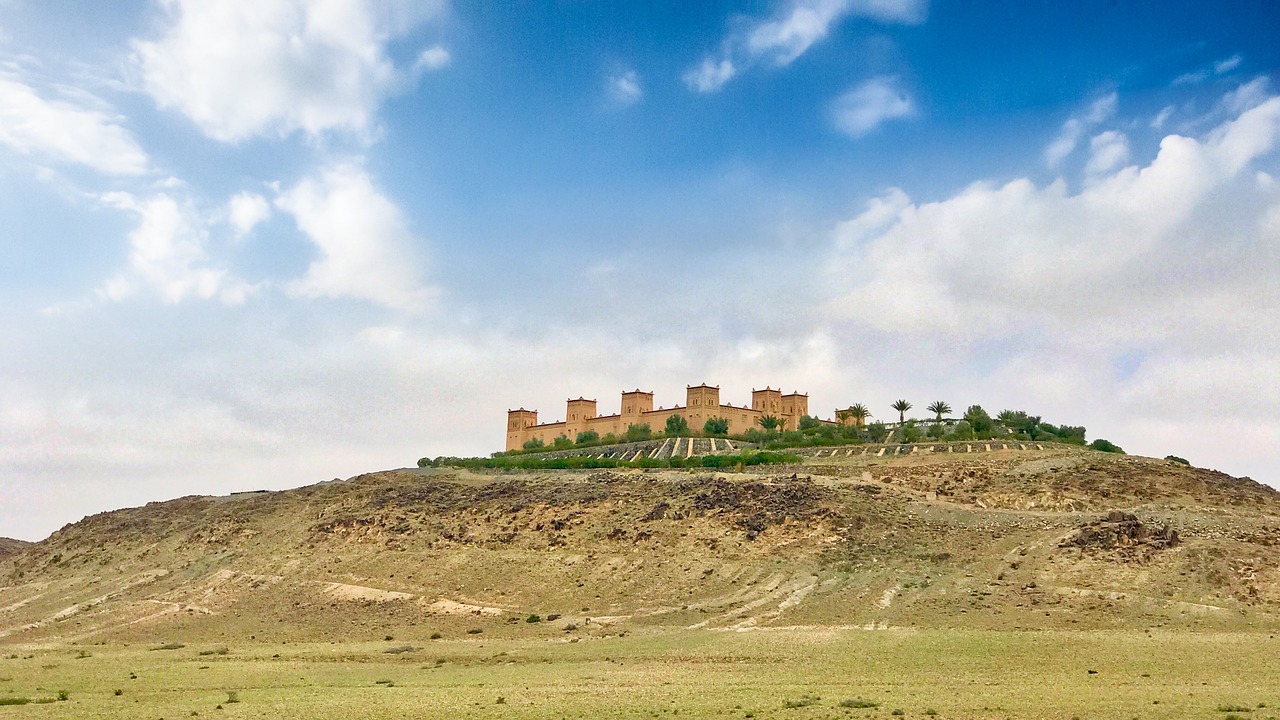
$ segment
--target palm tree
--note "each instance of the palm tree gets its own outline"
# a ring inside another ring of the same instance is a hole
[[[865,425],[865,420],[872,415],[866,406],[860,403],[857,403],[850,406],[847,411],[859,427]]]
[[[767,431],[774,431],[782,425],[782,420],[776,416],[768,415],[764,415],[759,420],[761,427]]]
[[[836,415],[837,419],[841,425],[847,425],[849,420],[854,416],[849,409],[836,411]]]
[[[943,415],[952,411],[952,409],[950,405],[944,401],[935,401],[926,408],[929,411],[935,413],[936,422],[941,424]]]
[[[899,411],[900,415],[900,424],[905,424],[905,412],[912,408],[913,406],[910,402],[904,399],[900,399],[891,405],[892,409]]]

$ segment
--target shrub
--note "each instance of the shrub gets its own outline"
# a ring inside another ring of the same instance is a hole
[[[652,428],[646,423],[644,424],[632,424],[628,426],[624,438],[626,442],[633,442],[647,440],[652,437]]]
[[[703,429],[704,434],[709,435],[727,435],[729,428],[729,420],[717,417],[711,417],[705,423]]]
[[[0,698],[0,706],[19,705],[25,705],[31,703],[31,699],[26,697],[6,697],[4,698]]]
[[[237,691],[226,691],[227,699],[223,702],[230,704],[239,703],[240,701]]]
[[[587,430],[578,433],[575,440],[575,444],[580,445],[584,445],[597,443],[600,439],[599,434],[593,430]]]
[[[534,438],[524,442],[522,446],[525,450],[533,450],[542,448],[546,445],[543,440],[539,438]]]
[[[482,634],[483,630],[479,628],[469,628],[466,632],[473,635],[478,634]]]
[[[885,442],[888,435],[888,430],[884,423],[877,421],[868,425],[866,429],[867,436],[871,442],[878,443]]]
[[[1168,461],[1183,465],[1190,466],[1190,462],[1185,459],[1174,455],[1167,455],[1164,459]]]
[[[428,467],[432,465],[432,460],[426,457],[422,457],[417,462],[417,467],[422,468]]]
[[[800,420],[798,426],[801,431],[806,431],[815,432],[823,428],[823,423],[816,418],[804,414]]]
[[[613,433],[609,433],[601,438],[601,444],[610,445],[619,443],[619,439],[617,435]]]
[[[861,709],[878,707],[879,703],[878,702],[862,699],[858,699],[847,699],[843,700],[839,703],[840,707],[847,708],[854,708]]]
[[[438,632],[434,632],[430,635],[430,639],[434,640],[439,639],[443,637],[442,633]]]
[[[535,614],[531,614],[526,618],[526,622],[531,624],[538,623],[542,621],[542,619],[539,615]]]
[[[1126,454],[1122,448],[1104,439],[1098,438],[1088,445],[1088,447],[1094,450],[1111,453]]]

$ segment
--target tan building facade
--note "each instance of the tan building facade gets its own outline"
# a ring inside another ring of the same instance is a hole
[[[567,400],[565,420],[539,424],[537,411],[522,408],[508,411],[506,450],[521,449],[526,441],[539,439],[548,446],[561,434],[573,442],[579,433],[592,430],[602,437],[611,433],[622,438],[630,425],[647,425],[655,433],[663,432],[669,417],[680,414],[687,422],[691,431],[700,432],[708,419],[721,418],[728,421],[730,434],[742,433],[753,427],[760,427],[760,419],[765,416],[776,416],[782,423],[782,429],[797,429],[801,418],[808,414],[808,394],[796,392],[784,395],[781,391],[767,387],[762,390],[752,390],[752,404],[739,406],[721,403],[719,386],[700,385],[686,387],[686,405],[654,409],[652,392],[637,390],[623,392],[618,414],[597,415],[597,400],[581,398]]]

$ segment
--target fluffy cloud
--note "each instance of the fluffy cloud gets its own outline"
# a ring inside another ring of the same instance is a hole
[[[1084,112],[1065,121],[1058,135],[1044,150],[1045,163],[1050,167],[1055,167],[1064,159],[1073,152],[1080,140],[1089,129],[1109,119],[1115,115],[1118,103],[1118,95],[1113,92],[1093,102]]]
[[[452,60],[450,53],[444,48],[439,46],[433,46],[422,51],[419,55],[414,65],[414,71],[433,70],[437,70],[448,66]]]
[[[125,176],[138,175],[148,171],[148,159],[129,131],[121,126],[121,118],[99,107],[87,107],[81,103],[68,100],[51,100],[41,97],[34,88],[14,74],[0,70],[0,143],[20,154],[67,163],[83,165],[104,174]]]
[[[264,197],[255,193],[242,192],[233,196],[228,203],[228,221],[238,236],[244,236],[250,233],[257,225],[270,217],[271,212],[270,205]]]
[[[1090,158],[1085,167],[1086,175],[1095,176],[1112,171],[1129,160],[1130,152],[1128,140],[1123,133],[1116,131],[1106,131],[1093,137],[1090,142],[1091,152]]]
[[[751,23],[724,39],[721,54],[706,57],[683,76],[692,91],[709,92],[717,90],[736,75],[739,68],[762,60],[778,67],[788,65],[829,34],[832,26],[847,16],[862,16],[885,23],[915,24],[923,21],[927,12],[926,0],[791,0],[776,17]]]
[[[644,94],[639,75],[636,71],[632,70],[612,76],[608,79],[607,88],[610,99],[618,105],[632,105],[641,100]]]
[[[908,117],[914,113],[914,107],[911,99],[904,91],[897,87],[895,79],[883,77],[869,80],[843,94],[832,103],[831,110],[833,123],[841,132],[859,138],[887,120]]]
[[[408,0],[228,0],[210,3],[199,0],[167,0],[167,25],[158,40],[135,40],[132,47],[146,89],[161,107],[177,109],[197,124],[206,135],[228,142],[263,134],[286,135],[297,130],[313,135],[332,129],[362,132],[370,127],[378,102],[393,89],[398,73],[384,51],[387,42],[440,11],[440,3],[415,3]],[[438,67],[448,57],[430,49],[419,60]]]
[[[166,303],[178,303],[188,298],[217,299],[228,305],[241,305],[256,288],[229,275],[225,270],[208,267],[206,254],[207,228],[197,212],[164,193],[140,199],[129,193],[111,192],[102,196],[102,202],[106,205],[131,212],[138,217],[139,224],[129,235],[129,271],[110,279],[99,292],[99,297],[114,301],[123,300],[145,287],[154,290]]]
[[[276,206],[294,217],[298,227],[314,244],[319,254],[304,276],[289,286],[291,291],[303,297],[346,297],[366,300],[394,309],[416,312],[425,310],[435,292],[421,282],[417,243],[409,231],[400,210],[375,188],[371,179],[362,169],[351,165],[339,165],[306,179],[278,196]]]

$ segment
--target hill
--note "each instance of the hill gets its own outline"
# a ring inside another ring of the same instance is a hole
[[[0,554],[0,642],[128,642],[158,638],[193,641],[251,637],[260,641],[420,639],[482,631],[486,637],[597,636],[645,628],[880,627],[1025,629],[1042,628],[1276,628],[1280,608],[1280,493],[1256,482],[1179,464],[1052,444],[980,452],[929,451],[814,455],[799,465],[750,468],[742,473],[699,470],[605,470],[484,473],[445,468],[390,470],[286,491],[187,498],[95,515],[63,528],[45,540]]]
[[[0,560],[26,548],[31,543],[24,541],[10,538],[0,537]]]

